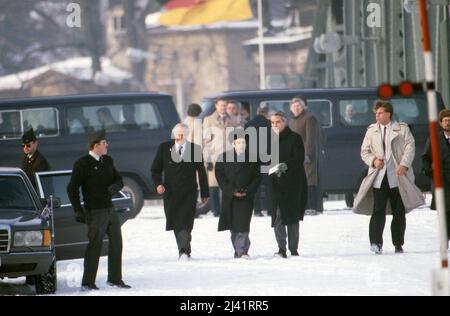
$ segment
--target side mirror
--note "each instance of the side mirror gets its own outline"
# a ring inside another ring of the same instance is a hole
[[[61,208],[61,199],[59,198],[55,198],[54,196],[53,201],[53,207],[54,209]]]
[[[53,198],[53,208],[56,209],[61,207],[61,199],[59,198]],[[44,198],[40,199],[43,206],[44,207],[48,205],[50,205],[50,199],[47,199]]]

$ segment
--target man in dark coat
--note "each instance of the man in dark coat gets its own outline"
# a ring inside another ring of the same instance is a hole
[[[38,191],[38,189],[35,178],[35,173],[39,172],[50,171],[50,166],[48,162],[44,156],[38,151],[38,141],[35,134],[32,128],[22,135],[22,146],[24,154],[24,158],[22,162],[22,169],[27,175],[36,191]]]
[[[113,159],[107,155],[108,144],[105,139],[105,131],[99,131],[88,135],[89,154],[81,158],[75,162],[71,178],[67,188],[68,195],[75,212],[76,221],[88,224],[88,235],[89,243],[86,249],[84,260],[84,272],[82,282],[82,291],[98,290],[95,281],[104,238],[107,233],[109,241],[108,262],[108,285],[126,289],[131,287],[122,281],[122,240],[121,227],[117,213],[113,206],[112,197],[123,188],[122,178],[115,168]],[[79,188],[81,187],[84,203],[84,209],[81,205]]]
[[[277,112],[271,116],[271,122],[274,133],[278,135],[278,139],[275,138],[272,148],[278,149],[279,155],[279,164],[269,170],[271,194],[273,203],[272,208],[274,212],[272,216],[272,225],[274,228],[279,250],[275,255],[286,259],[286,238],[288,238],[289,249],[292,256],[298,256],[299,230],[299,221],[303,220],[308,193],[307,181],[303,164],[305,153],[303,142],[301,136],[294,132],[287,126],[286,117],[283,112]]]
[[[218,231],[231,230],[231,239],[235,252],[235,258],[249,259],[248,252],[250,245],[249,233],[253,207],[254,197],[260,182],[260,170],[258,162],[251,162],[246,147],[245,131],[241,128],[237,128],[234,133],[230,134],[230,140],[234,148],[233,150],[224,153],[216,165],[215,172],[216,178],[223,193],[222,211],[220,216]]]
[[[305,157],[304,166],[307,178],[308,186],[307,214],[316,215],[323,212],[323,206],[322,191],[320,186],[319,171],[319,164],[321,149],[321,134],[320,123],[313,113],[308,110],[307,100],[305,96],[298,96],[292,99],[290,107],[293,117],[289,122],[289,126],[291,130],[297,133],[301,136],[304,143],[305,153]]]
[[[168,142],[162,143],[159,147],[151,168],[152,178],[158,194],[164,195],[164,209],[166,217],[166,231],[173,230],[175,235],[179,253],[179,259],[184,260],[190,258],[191,252],[191,234],[194,222],[198,192],[197,175],[198,174],[202,202],[206,203],[209,197],[208,182],[206,171],[204,167],[201,147],[185,140],[189,134],[189,129],[186,124],[182,123],[176,125],[172,132],[174,140]]]
[[[257,133],[257,143],[258,153],[260,153],[259,146],[261,141],[260,137],[264,137],[263,142],[264,140],[267,146],[266,149],[270,148],[271,123],[268,118],[269,114],[269,110],[267,106],[264,107],[259,107],[257,110],[256,116],[245,125],[245,129],[251,127],[256,129]],[[263,216],[262,212],[263,208],[267,210],[267,214],[270,216],[272,215],[271,204],[270,196],[268,188],[268,177],[265,172],[262,176],[261,183],[255,195],[254,208],[254,216]]]
[[[440,124],[443,130],[439,135],[440,150],[441,156],[443,181],[445,193],[446,212],[447,232],[450,241],[450,110],[446,109],[441,111],[439,116],[440,120]],[[422,157],[423,165],[423,170],[426,175],[433,179],[432,157],[431,144],[429,139],[426,146],[425,152]],[[436,209],[435,202],[435,197],[433,193],[433,198],[431,206],[431,209]]]

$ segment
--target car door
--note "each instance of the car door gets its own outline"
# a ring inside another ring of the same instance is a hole
[[[36,174],[36,178],[38,186],[38,193],[41,198],[47,199],[52,196],[61,200],[61,207],[54,210],[54,216],[56,255],[58,260],[66,260],[70,259],[83,258],[85,249],[88,242],[87,235],[88,231],[86,225],[75,221],[74,211],[69,199],[66,189],[71,177],[72,171],[54,171],[50,172],[41,172]],[[131,198],[120,191],[113,198],[113,203],[115,210],[119,213],[119,217],[121,224],[125,223],[131,216],[131,211],[132,203]],[[105,239],[102,255],[106,254],[107,246],[107,239]]]

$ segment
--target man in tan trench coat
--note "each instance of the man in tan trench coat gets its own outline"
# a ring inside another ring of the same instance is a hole
[[[204,157],[207,163],[207,170],[210,195],[210,199],[211,209],[215,217],[221,216],[220,215],[222,207],[221,204],[221,193],[215,174],[215,165],[219,156],[228,149],[227,146],[227,127],[232,127],[231,119],[226,110],[228,100],[224,98],[218,98],[215,102],[216,111],[212,114],[204,119],[203,126],[204,152]]]
[[[370,125],[367,130],[361,149],[361,158],[369,168],[368,174],[362,183],[355,201],[354,212],[359,214],[372,215],[370,223],[369,234],[371,246],[371,251],[381,255],[383,244],[383,234],[387,213],[392,213],[393,217],[391,227],[392,239],[396,253],[402,253],[406,226],[406,213],[424,204],[424,200],[420,190],[414,185],[414,175],[412,165],[415,153],[415,141],[407,124],[397,122],[393,120],[394,111],[392,105],[388,102],[377,100],[374,107],[377,123]]]

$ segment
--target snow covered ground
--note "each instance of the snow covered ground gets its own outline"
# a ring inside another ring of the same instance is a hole
[[[97,284],[102,290],[86,293],[80,292],[79,287],[82,271],[82,260],[67,261],[58,263],[58,295],[125,295],[248,296],[335,295],[431,295],[430,282],[432,270],[439,267],[437,214],[425,207],[408,215],[405,254],[395,255],[390,236],[390,216],[386,224],[384,254],[380,257],[369,252],[368,235],[369,217],[355,215],[345,208],[344,202],[326,202],[326,214],[319,216],[307,216],[301,226],[300,257],[274,258],[273,254],[277,249],[269,217],[252,218],[250,260],[234,259],[228,232],[217,232],[217,219],[209,215],[195,221],[193,236],[191,261],[179,261],[173,232],[166,232],[162,206],[147,206],[137,218],[126,223],[123,227],[124,242],[123,267],[124,280],[132,286],[131,290],[112,289],[106,285],[107,271],[107,259],[102,257],[97,280]]]

